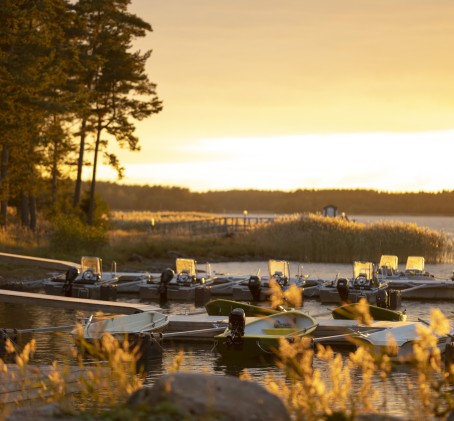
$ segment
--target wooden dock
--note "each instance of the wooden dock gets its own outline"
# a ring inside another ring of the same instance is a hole
[[[6,290],[0,290],[0,302],[14,304],[24,304],[69,309],[74,310],[99,311],[105,313],[130,314],[147,311],[162,311],[157,307],[145,304],[137,303],[129,303],[114,301],[107,301],[60,296],[25,292]]]
[[[75,267],[80,268],[80,264],[71,262],[29,256],[25,256],[13,254],[5,253],[0,253],[0,262],[4,264],[9,264],[31,266],[52,270],[67,270],[71,267]]]

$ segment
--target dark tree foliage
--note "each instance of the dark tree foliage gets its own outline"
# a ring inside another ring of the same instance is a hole
[[[104,182],[99,182],[98,193],[108,204],[112,210],[183,211],[192,211],[226,213],[242,213],[244,209],[253,212],[286,213],[321,212],[326,205],[333,204],[342,212],[353,215],[367,214],[390,215],[406,214],[411,215],[443,215],[450,216],[454,215],[454,191],[445,191],[437,193],[420,192],[416,193],[389,193],[370,190],[298,190],[289,192],[277,191],[248,190],[212,191],[202,193],[192,192],[188,189],[177,187],[126,185]]]
[[[151,26],[138,17],[126,12],[131,0],[79,0],[74,9],[77,15],[79,44],[79,59],[84,65],[79,75],[83,88],[86,92],[86,100],[81,111],[82,126],[79,153],[79,164],[82,164],[87,133],[92,133],[94,142],[93,147],[94,153],[92,177],[90,189],[90,201],[88,219],[89,224],[93,223],[96,177],[99,155],[103,150],[105,160],[116,169],[121,179],[123,170],[117,157],[107,150],[109,138],[116,140],[120,146],[135,151],[139,150],[139,140],[134,134],[135,128],[133,120],[141,120],[161,110],[162,106],[155,92],[156,86],[150,82],[145,71],[145,65],[151,53],[130,52],[132,39],[145,36],[151,30]],[[79,168],[74,203],[78,202],[80,195],[80,180],[81,168]]]
[[[108,139],[112,139],[131,150],[139,150],[139,140],[134,134],[134,121],[143,119],[161,110],[162,105],[155,92],[156,86],[147,79],[145,64],[151,53],[131,52],[132,41],[152,30],[150,25],[127,11],[130,0],[1,0],[0,5],[0,225],[7,226],[7,206],[16,206],[23,225],[36,228],[38,209],[57,212],[66,207],[59,202],[67,203],[67,180],[71,180],[75,167],[77,172],[75,203],[79,202],[82,167],[86,164],[93,166],[88,222],[93,223],[96,171],[100,152],[104,154],[104,159],[117,169],[121,176],[122,169],[120,161],[109,149]],[[85,162],[84,153],[87,145],[94,153],[92,162]]]

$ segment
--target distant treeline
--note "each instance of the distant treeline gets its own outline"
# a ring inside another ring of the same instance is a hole
[[[210,191],[201,193],[193,192],[186,188],[177,187],[122,185],[106,182],[98,182],[97,192],[107,203],[112,210],[180,211],[192,211],[225,213],[242,212],[246,210],[250,212],[290,213],[313,212],[321,212],[326,205],[335,205],[339,212],[345,212],[349,214],[380,214],[449,215],[454,215],[454,191],[445,191],[437,193],[420,192],[416,193],[389,193],[370,190],[298,190],[290,192],[276,191],[248,190]]]

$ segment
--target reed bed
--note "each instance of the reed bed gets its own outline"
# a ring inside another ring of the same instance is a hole
[[[398,255],[399,260],[404,261],[410,255],[424,256],[427,262],[433,263],[451,261],[453,257],[453,243],[445,234],[412,224],[408,224],[397,222],[378,222],[367,225],[338,218],[326,218],[319,215],[310,214],[293,221],[285,221],[268,226],[250,233],[247,240],[255,244],[254,255],[272,255],[291,260],[317,262],[344,263],[361,260],[378,262],[382,254]]]
[[[161,221],[186,221],[190,218],[197,218],[201,221],[212,215],[192,212],[152,212],[118,212],[126,220],[124,229],[114,228],[115,224],[109,223],[104,227],[98,226],[88,227],[75,218],[69,216],[59,218],[56,230],[48,225],[33,233],[14,225],[0,232],[0,246],[2,251],[78,261],[83,254],[101,255],[105,261],[114,260],[120,263],[128,262],[133,254],[144,259],[160,259],[173,258],[177,255],[186,256],[202,260],[254,260],[276,258],[304,262],[349,263],[358,260],[378,262],[382,254],[397,255],[400,261],[405,261],[410,255],[423,256],[428,264],[454,261],[454,243],[446,234],[410,223],[380,221],[370,224],[364,224],[339,218],[326,218],[316,214],[298,215],[276,219],[271,223],[255,225],[254,229],[234,232],[196,234],[182,224],[168,232],[153,230],[144,223],[153,215]]]

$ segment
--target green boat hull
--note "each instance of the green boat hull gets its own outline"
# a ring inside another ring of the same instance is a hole
[[[385,321],[405,321],[407,317],[405,313],[375,306],[369,304],[369,311],[371,316],[374,320]],[[333,318],[335,319],[352,320],[357,318],[359,314],[356,310],[357,303],[351,303],[335,308],[332,312]]]
[[[280,340],[283,339],[292,343],[300,340],[304,337],[312,334],[318,325],[315,319],[308,315],[299,311],[293,310],[280,312],[264,317],[258,317],[248,322],[244,326],[244,331],[238,335],[232,332],[235,327],[229,324],[229,327],[221,334],[214,337],[215,345],[217,350],[223,357],[245,359],[273,356],[279,348]]]
[[[252,317],[265,315],[269,315],[277,313],[279,311],[268,307],[264,307],[256,306],[250,304],[238,302],[230,300],[221,299],[217,299],[209,302],[205,305],[208,315],[225,316],[229,316],[230,312],[236,308],[240,308],[244,310],[246,317]]]
[[[216,347],[218,351],[223,357],[232,358],[250,359],[269,356],[274,356],[279,347],[279,339],[281,336],[270,337],[269,335],[257,336],[243,336],[240,344],[229,345],[226,336],[219,335],[215,340]]]

